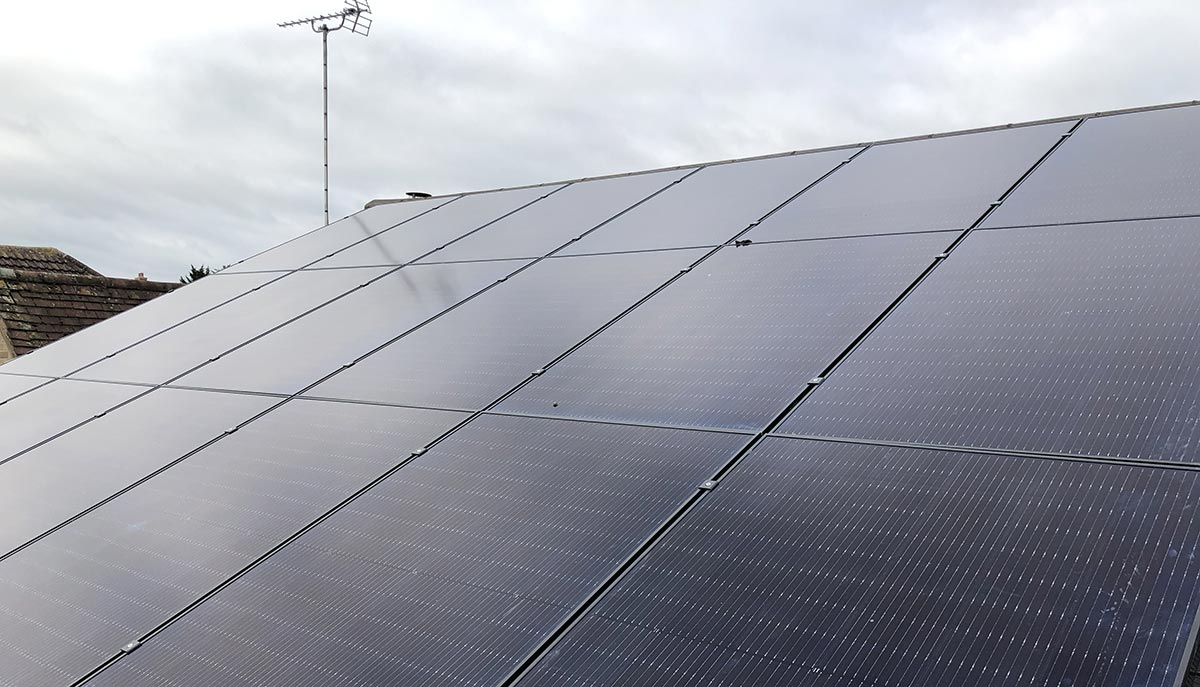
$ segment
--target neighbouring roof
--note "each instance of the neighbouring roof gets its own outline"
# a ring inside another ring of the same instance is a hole
[[[38,263],[60,267],[62,271],[38,271],[0,267],[0,338],[6,335],[13,355],[22,355],[177,288],[179,284],[101,276],[70,256],[53,249],[27,249],[24,258],[21,251],[12,251],[12,246],[0,247],[0,264],[10,264],[14,262]],[[0,350],[6,348],[4,340],[0,340]]]
[[[100,273],[71,256],[55,248],[49,247],[0,245],[0,268],[25,271],[100,276]]]

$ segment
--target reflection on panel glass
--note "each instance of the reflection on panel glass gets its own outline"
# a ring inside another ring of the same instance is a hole
[[[637,250],[722,244],[729,240],[852,155],[858,149],[843,149],[708,166],[585,237],[565,250],[564,254]]]
[[[1196,265],[1200,263],[1200,219],[976,231],[795,411],[782,428],[790,433],[1193,462],[1200,458],[1200,290],[1196,289]]]
[[[815,684],[841,687],[959,685],[998,687],[1172,685],[1189,648],[1189,631],[1200,601],[1194,580],[1200,573],[1200,522],[1193,513],[1200,491],[1198,473],[1106,464],[991,456],[769,438],[675,527],[564,638],[521,685],[682,685]]]
[[[202,595],[462,419],[462,414],[304,401],[288,403],[0,562],[0,660],[6,682],[18,685],[63,685],[71,682]]]
[[[48,439],[61,432],[93,418],[147,390],[143,387],[134,386],[57,380],[15,398],[0,405],[0,461]]]
[[[482,408],[620,313],[703,254],[700,249],[546,259],[509,279],[506,283],[404,337],[308,392],[312,395],[428,406],[474,409]]]
[[[388,203],[369,208],[344,218],[236,264],[226,271],[235,273],[256,270],[295,270],[322,259],[376,234],[410,221],[455,200],[455,197],[442,197],[425,200],[414,200],[397,203]]]
[[[93,325],[5,364],[3,372],[55,376],[65,376],[85,366],[256,288],[279,276],[270,274],[232,275],[220,274],[200,280]]]
[[[95,680],[94,685],[151,685],[167,680],[182,685],[494,685],[553,629],[746,440],[743,436],[536,419],[485,416],[467,425],[162,632]]]
[[[295,321],[179,379],[176,383],[181,385],[292,394],[324,377],[404,332],[478,292],[526,263],[522,261],[489,261],[467,263],[407,266],[370,285]]]
[[[1058,141],[1072,123],[1065,122],[879,145],[871,148],[745,235],[754,241],[874,234],[968,228]]]
[[[553,193],[559,186],[535,187],[466,195],[430,213],[417,218],[392,230],[384,232],[315,264],[315,268],[373,265],[396,265],[408,263],[506,215]],[[435,253],[426,260],[440,260]]]
[[[1022,184],[1007,201],[990,216],[983,226],[1004,226],[1157,217],[1200,213],[1200,195],[1196,191],[1200,178],[1200,107],[1193,106],[1089,119]]]
[[[497,406],[499,410],[545,415],[718,428],[759,429],[772,419],[921,273],[950,240],[947,234],[928,233],[864,239],[858,238],[724,248]]]
[[[266,408],[278,400],[255,396],[158,389],[0,466],[0,519],[5,525],[0,531],[0,555],[22,544],[218,436]]]
[[[75,375],[80,378],[157,384],[165,382],[202,364],[297,316],[361,285],[385,272],[387,267],[352,270],[331,270],[294,273],[266,285],[262,289],[187,322],[85,369]]]
[[[463,260],[511,257],[537,257],[545,254],[625,210],[694,170],[688,169],[633,175],[573,183],[561,190],[452,244],[430,256],[429,260]]]

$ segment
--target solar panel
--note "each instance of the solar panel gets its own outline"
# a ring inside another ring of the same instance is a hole
[[[769,438],[674,528],[559,641],[521,685],[603,684],[708,685],[782,684],[785,676],[795,684],[868,685],[1170,685],[1187,654],[1190,628],[1200,604],[1198,591],[1200,523],[1192,514],[1200,489],[1197,472]]]
[[[622,561],[721,464],[747,440],[739,435],[490,416],[470,423],[183,618],[90,684],[219,684],[360,685],[495,684]]]
[[[41,378],[18,376],[10,376],[0,372],[0,405],[5,402],[38,386],[47,383],[48,380]]]
[[[715,245],[724,243],[775,208],[836,167],[859,149],[850,148],[722,164],[710,165],[585,237],[562,252],[568,254],[607,252]]]
[[[975,231],[791,416],[781,430],[792,434],[837,436],[1172,461],[1196,462],[1200,430],[1200,291],[1194,288],[1200,256],[1200,219]]]
[[[454,201],[456,196],[423,200],[416,200],[378,205],[334,222],[236,264],[224,272],[233,273],[260,270],[293,270],[325,258],[350,246],[410,221]],[[435,218],[430,218],[422,221],[429,222]]]
[[[219,278],[206,278],[144,303],[115,317],[99,322],[55,342],[54,346],[46,346],[3,364],[3,372],[53,376],[66,376],[93,362],[123,349],[257,288],[279,276],[271,274],[233,275],[221,274]]]
[[[203,392],[157,389],[87,424],[0,465],[0,519],[5,523],[0,532],[0,556],[89,508],[243,422],[278,401],[262,397],[229,394],[209,395]],[[78,389],[80,383],[67,385]]]
[[[1200,111],[1194,106],[1128,114],[1089,118],[982,226],[1004,226],[1098,221],[1200,214],[1200,196],[1195,192],[1200,176],[1200,143],[1194,133],[1200,126]]]
[[[385,273],[387,268],[297,272],[263,286],[260,290],[239,298],[89,367],[74,375],[78,378],[156,384],[165,382],[215,358],[261,334],[338,296],[346,293]],[[226,278],[218,275],[201,281]]]
[[[954,229],[963,230],[970,226],[1069,130],[1071,122],[1055,123],[901,142],[874,146],[747,234],[746,238],[758,241]]]
[[[0,562],[0,659],[6,682],[22,685],[66,685],[177,612],[462,419],[462,414],[293,400]]]
[[[494,289],[399,340],[311,390],[309,395],[425,406],[478,409],[496,399],[525,378],[659,286],[702,255],[704,250],[686,250],[545,259],[511,278],[502,288]]]
[[[374,235],[369,239],[320,261],[312,266],[317,268],[379,265],[398,265],[414,261],[469,233],[477,230],[561,189],[561,184],[468,195],[392,230]]]
[[[808,381],[819,373],[951,243],[952,235],[933,233],[862,239],[849,239],[725,248],[577,350],[498,406],[501,411],[599,420],[738,429],[759,429],[783,409]]]
[[[67,380],[58,380],[23,394],[0,405],[0,461],[7,460],[14,455],[77,425],[88,421],[139,394],[146,392],[146,388],[124,385],[86,383]]]
[[[501,219],[483,230],[467,236],[436,252],[430,259],[441,261],[489,259],[508,257],[540,257],[629,208],[695,170],[688,168],[656,173],[631,175],[574,183],[522,210]]]
[[[179,379],[176,383],[180,385],[292,394],[334,372],[396,336],[466,299],[527,263],[523,261],[490,261],[469,263],[407,266],[307,316],[297,320]]]

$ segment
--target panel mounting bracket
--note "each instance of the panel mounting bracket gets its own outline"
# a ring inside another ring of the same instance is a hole
[[[822,376],[816,376],[809,380],[807,384],[815,386],[820,384],[826,379]]]
[[[710,491],[714,489],[718,486],[720,480],[708,480],[700,484],[698,488],[702,491]]]
[[[124,654],[130,654],[142,645],[141,641],[136,639],[132,641],[121,647],[120,652]]]

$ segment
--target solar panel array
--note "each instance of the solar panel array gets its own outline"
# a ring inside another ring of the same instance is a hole
[[[1200,596],[1200,190],[1200,107],[1182,105],[515,189],[379,204],[0,367],[0,685],[726,685],[789,684],[823,687],[948,685],[1173,686],[1190,681]]]

